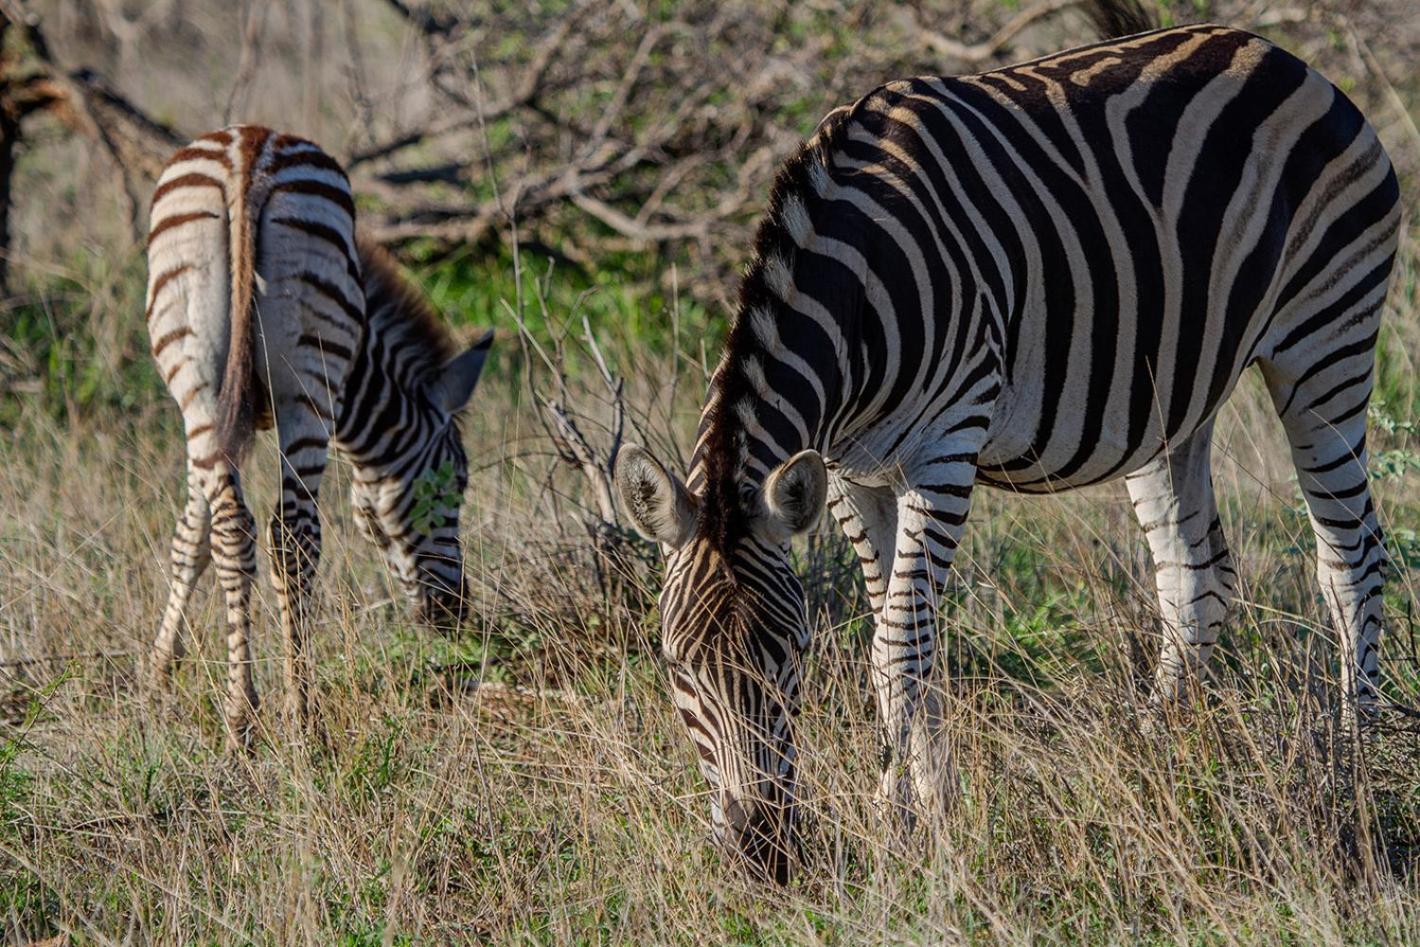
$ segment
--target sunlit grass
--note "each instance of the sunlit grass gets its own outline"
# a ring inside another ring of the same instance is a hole
[[[143,349],[109,363],[86,393],[74,372],[8,398],[0,457],[0,922],[11,940],[71,932],[75,941],[402,943],[488,939],[504,942],[821,942],[1064,941],[1232,943],[1411,942],[1420,937],[1420,737],[1413,720],[1392,713],[1353,772],[1334,726],[1334,649],[1312,578],[1311,541],[1270,404],[1255,381],[1244,384],[1220,418],[1217,470],[1223,521],[1238,560],[1244,600],[1196,707],[1164,734],[1146,732],[1138,713],[1158,642],[1148,556],[1120,485],[1052,499],[980,494],[943,617],[949,725],[962,788],[957,809],[910,844],[885,826],[871,804],[878,750],[863,645],[869,630],[850,553],[828,532],[801,553],[819,630],[801,726],[807,865],[784,892],[750,883],[706,844],[706,808],[655,657],[654,568],[643,573],[644,588],[604,594],[593,578],[574,472],[556,469],[506,341],[466,423],[474,465],[464,529],[479,609],[465,639],[450,642],[404,622],[387,575],[348,523],[346,468],[336,463],[324,487],[325,539],[316,647],[322,739],[304,742],[268,732],[250,760],[221,756],[222,643],[215,595],[198,595],[191,652],[169,706],[152,708],[136,690],[135,672],[165,599],[166,545],[181,493],[176,413],[139,366]],[[1401,704],[1420,705],[1420,671],[1412,629],[1417,472],[1408,348],[1420,315],[1405,292],[1392,296],[1374,439],[1379,505],[1399,553],[1387,598],[1386,693]],[[137,346],[132,288],[118,282],[102,306],[68,291],[36,300],[60,357],[95,363],[79,329]],[[611,337],[608,352],[635,370],[632,410],[664,438],[686,438],[702,378],[662,404],[673,339],[648,347]],[[533,330],[553,331],[581,306],[614,322],[626,302],[544,282],[524,287],[525,311],[558,314]],[[278,652],[270,592],[259,587],[258,682],[269,699],[279,694]],[[248,490],[260,520],[270,511],[275,471],[269,443],[249,463]],[[476,292],[468,275],[425,273],[424,282],[445,305]],[[477,310],[508,330],[516,292]]]

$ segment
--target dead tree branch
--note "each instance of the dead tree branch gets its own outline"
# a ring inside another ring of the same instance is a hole
[[[67,69],[54,54],[37,15],[25,9],[20,0],[0,0],[0,12],[8,22],[20,26],[37,62],[38,72],[27,79],[29,87],[37,92],[26,115],[42,111],[57,115],[63,122],[100,145],[111,159],[129,204],[129,214],[135,235],[141,234],[144,223],[142,217],[148,186],[157,176],[167,156],[184,140],[173,128],[154,120],[89,69]],[[17,137],[20,131],[17,124],[13,132]]]

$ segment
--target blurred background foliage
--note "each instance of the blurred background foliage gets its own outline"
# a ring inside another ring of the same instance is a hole
[[[667,352],[674,344],[702,366],[725,327],[751,237],[776,168],[827,111],[896,76],[974,72],[1092,38],[1088,23],[1069,2],[832,0],[745,2],[615,0],[435,2],[404,0],[37,0],[26,7],[42,30],[56,71],[95,76],[177,141],[233,121],[264,123],[311,137],[347,164],[360,195],[361,224],[395,247],[451,321],[512,329],[511,303],[536,330],[544,317],[586,317],[602,338]],[[142,230],[149,184],[168,139],[150,136],[138,149],[108,146],[63,107],[34,111],[17,126],[10,221],[10,293],[0,303],[0,421],[16,416],[15,395],[43,390],[50,408],[129,403],[154,382],[141,335]],[[1198,0],[1154,7],[1162,23],[1213,20],[1258,30],[1312,62],[1357,100],[1377,125],[1410,194],[1420,170],[1420,138],[1412,118],[1420,91],[1420,19],[1406,0],[1278,3]],[[43,69],[22,30],[5,35],[6,69],[30,77]],[[1410,415],[1409,392],[1392,391],[1390,401]],[[1405,271],[1399,294],[1414,299],[1414,273]],[[99,312],[123,314],[107,325]]]

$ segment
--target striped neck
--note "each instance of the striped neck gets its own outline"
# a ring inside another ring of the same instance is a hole
[[[402,470],[421,455],[434,435],[447,419],[431,400],[430,387],[457,350],[430,304],[409,285],[385,250],[362,239],[359,246],[366,307],[366,332],[349,370],[337,435],[341,448],[369,473],[382,475]]]
[[[829,164],[830,149],[843,130],[846,108],[826,116],[813,137],[782,167],[771,191],[768,211],[757,229],[752,262],[741,285],[739,305],[719,367],[711,381],[688,479],[689,489],[702,496],[701,531],[727,550],[747,519],[743,506],[775,468],[803,449],[828,450],[853,387],[847,355],[862,309],[862,282],[846,267],[840,248],[853,244],[855,235],[828,233],[840,217],[831,206],[837,188]]]
[[[764,269],[772,264],[761,261],[746,275],[745,302],[731,330],[722,360],[712,379],[702,415],[687,482],[689,489],[702,498],[698,534],[709,537],[721,551],[729,551],[749,520],[747,506],[776,467],[809,447],[824,453],[831,439],[828,426],[845,392],[834,347],[822,331],[816,337],[800,324],[804,319],[788,302],[763,298]]]

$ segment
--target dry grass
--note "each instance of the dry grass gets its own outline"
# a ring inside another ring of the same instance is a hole
[[[449,642],[403,624],[382,571],[348,524],[341,466],[328,483],[318,673],[325,742],[302,743],[273,732],[249,760],[221,757],[219,611],[210,593],[198,601],[192,656],[169,707],[152,709],[135,690],[135,667],[160,615],[167,539],[179,499],[180,442],[168,404],[67,415],[38,397],[20,402],[0,454],[0,930],[16,942],[67,932],[74,942],[384,943],[452,941],[892,942],[993,941],[1404,943],[1420,939],[1420,729],[1393,713],[1354,766],[1332,727],[1332,651],[1310,575],[1310,539],[1284,464],[1279,431],[1257,385],[1246,384],[1223,416],[1219,483],[1247,600],[1217,665],[1219,678],[1169,733],[1146,736],[1134,714],[1156,643],[1147,557],[1120,487],[1049,500],[982,494],[944,627],[953,677],[948,715],[964,792],[956,811],[918,840],[899,839],[871,810],[876,745],[861,646],[867,626],[842,546],[825,535],[804,552],[820,626],[802,728],[809,864],[786,892],[746,881],[707,845],[704,803],[657,667],[646,595],[604,596],[590,578],[590,548],[576,519],[577,476],[554,468],[506,346],[467,426],[476,459],[465,536],[483,607],[465,641]],[[1414,706],[1420,686],[1410,622],[1414,576],[1400,556],[1390,596],[1389,693]],[[1400,538],[1417,513],[1413,471],[1379,483],[1385,519]],[[1402,355],[1420,330],[1407,266],[1387,345]],[[263,588],[258,677],[268,696],[278,687],[271,597]],[[697,384],[685,383],[673,411],[658,405],[654,432],[688,431]],[[252,461],[253,503],[269,510],[273,467],[269,444]],[[1385,390],[1413,405],[1408,367],[1392,371]],[[1405,430],[1377,437],[1384,450],[1415,449]],[[121,301],[96,303],[93,319],[121,319]],[[632,394],[633,409],[661,394],[643,380]]]
[[[557,462],[529,403],[517,346],[502,343],[466,427],[473,463],[464,532],[481,607],[464,640],[447,641],[404,623],[386,576],[346,515],[347,470],[337,465],[327,483],[317,651],[323,742],[269,734],[249,759],[222,757],[220,609],[209,589],[197,597],[191,652],[169,706],[152,708],[134,686],[165,597],[167,543],[181,496],[177,416],[145,365],[137,258],[123,255],[119,203],[92,195],[104,170],[62,143],[38,143],[27,175],[22,265],[35,299],[0,320],[0,941],[90,943],[803,942],[1420,943],[1420,718],[1392,711],[1359,753],[1334,732],[1334,648],[1311,575],[1311,539],[1270,406],[1250,378],[1222,414],[1217,465],[1223,520],[1239,563],[1244,601],[1198,702],[1165,733],[1145,734],[1136,713],[1158,644],[1148,555],[1120,485],[1047,500],[981,494],[943,622],[950,730],[962,786],[960,805],[916,840],[900,839],[871,809],[877,751],[863,645],[868,628],[850,553],[826,533],[801,551],[818,629],[801,729],[808,863],[785,891],[750,883],[707,844],[706,807],[655,656],[654,567],[642,570],[643,588],[602,591],[578,513],[583,484]],[[1384,333],[1376,488],[1394,559],[1383,666],[1390,698],[1420,707],[1420,651],[1413,628],[1420,535],[1420,435],[1403,422],[1416,419],[1420,312],[1414,214]],[[1420,176],[1413,65],[1417,21],[1402,0],[1384,0],[1277,19],[1271,32],[1355,90],[1395,159],[1409,194]],[[630,381],[629,404],[659,447],[685,446],[702,386],[699,327],[688,327],[676,361],[665,342],[611,352]],[[111,70],[156,88],[149,103],[187,119],[214,106],[174,92],[142,47]],[[273,699],[280,679],[272,595],[259,587],[258,684]],[[275,457],[268,442],[253,457],[248,487],[261,517],[270,511]],[[1213,12],[1220,20],[1260,23],[1262,7],[1232,3]],[[300,71],[275,75],[273,88],[322,88]],[[1365,36],[1398,90],[1368,65],[1354,36]],[[595,381],[573,393],[596,416]],[[991,4],[967,39],[1007,13]],[[203,16],[231,20],[230,4],[207,4]],[[556,300],[542,326],[572,319]],[[625,339],[626,327],[606,321],[595,330]],[[337,108],[330,134],[355,119]],[[491,312],[538,299],[490,301]],[[405,62],[380,46],[382,65]]]

